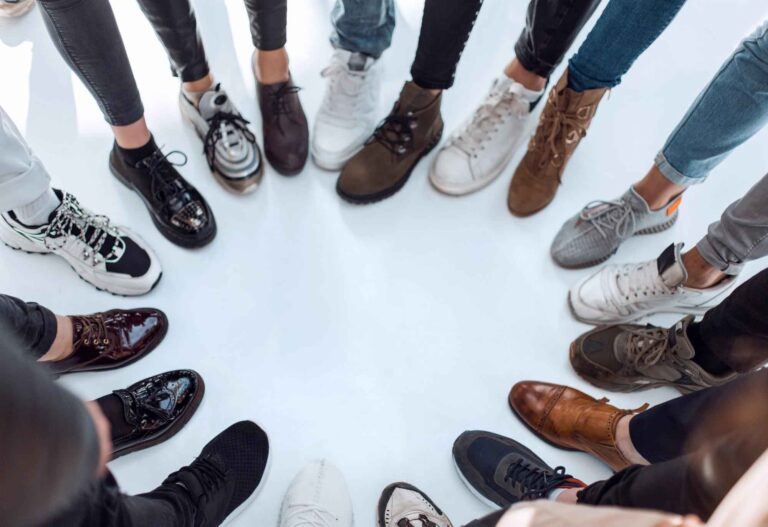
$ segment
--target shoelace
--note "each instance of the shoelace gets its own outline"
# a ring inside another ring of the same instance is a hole
[[[213,117],[208,120],[209,128],[207,133],[203,141],[203,151],[206,156],[209,166],[213,171],[216,155],[217,145],[222,141],[228,153],[231,154],[233,148],[237,146],[244,140],[249,143],[253,144],[257,140],[248,127],[249,122],[240,115],[222,111],[216,113]]]
[[[422,514],[418,514],[418,516],[411,518],[406,517],[401,519],[397,522],[398,527],[438,527],[438,525],[430,520],[426,515]],[[419,522],[419,525],[418,525],[414,522]]]
[[[634,231],[636,219],[634,210],[629,203],[623,200],[607,201],[597,200],[587,204],[580,214],[580,219],[589,222],[600,234],[603,238],[607,238],[607,232],[612,229],[620,239],[624,239]]]
[[[406,153],[412,144],[413,139],[412,130],[417,127],[417,122],[412,112],[408,112],[404,114],[398,113],[400,103],[396,103],[392,111],[376,128],[370,141],[377,141],[393,153],[397,155],[401,155]]]
[[[174,166],[184,166],[187,162],[187,156],[183,152],[176,150],[164,154],[158,149],[149,157],[141,161],[148,169],[149,174],[151,178],[151,189],[153,194],[160,202],[165,203],[171,200],[181,194],[186,192],[186,188],[170,168]],[[184,158],[180,163],[171,162],[169,158],[176,153]]]
[[[74,317],[73,324],[82,326],[79,333],[79,339],[75,342],[74,347],[76,348],[80,345],[109,346],[111,342],[106,325],[101,315],[95,315],[84,317]]]
[[[73,195],[65,194],[62,202],[45,233],[44,244],[50,250],[55,250],[64,247],[70,237],[74,236],[86,246],[82,256],[84,261],[90,261],[91,266],[95,266],[105,259],[102,250],[110,237],[113,239],[112,247],[108,247],[110,255],[119,236],[117,229],[111,226],[110,221],[106,216],[92,214],[83,209]]]
[[[482,149],[483,145],[492,135],[507,116],[512,115],[521,116],[515,110],[514,106],[522,94],[521,87],[515,84],[506,90],[493,90],[476,110],[471,119],[450,141],[461,150],[468,154],[476,157],[478,150]]]
[[[557,167],[563,166],[564,160],[559,151],[565,150],[564,146],[569,140],[573,142],[586,136],[586,130],[582,123],[583,119],[578,113],[589,109],[585,107],[578,109],[577,115],[567,114],[557,108],[556,98],[551,111],[546,111],[542,115],[540,127],[531,143],[532,149],[549,149],[551,156],[542,156],[541,162],[545,162],[549,159]]]
[[[155,394],[150,392],[151,385],[143,388],[136,394],[129,392],[125,392],[131,400],[133,405],[133,409],[137,417],[143,412],[155,417],[165,423],[171,416],[171,412],[162,408],[157,404],[153,404],[158,401],[159,396],[166,393],[163,389]]]
[[[634,366],[641,369],[652,367],[667,358],[671,358],[667,352],[669,351],[667,330],[656,328],[641,328],[643,329],[628,330],[630,334],[627,343],[627,354],[629,359]]]
[[[210,494],[214,492],[224,484],[226,480],[224,472],[214,464],[205,458],[199,457],[189,465],[170,475],[168,479],[173,483],[184,482],[178,477],[183,473],[188,473],[194,476],[204,490],[204,494],[200,499],[207,500]]]
[[[670,289],[662,282],[658,272],[656,260],[635,264],[627,264],[616,267],[613,272],[616,289],[621,298],[614,296],[614,304],[618,307],[629,302],[634,302],[642,298],[677,294],[677,288]]]
[[[366,113],[362,109],[364,89],[369,71],[352,71],[344,64],[337,61],[322,70],[321,75],[329,81],[321,111],[323,116],[341,122],[356,122],[361,113]]]
[[[307,527],[333,527],[335,516],[325,508],[320,505],[312,503],[300,504],[291,504],[285,516],[285,523],[294,527],[306,526]]]
[[[281,87],[274,91],[270,91],[271,101],[271,107],[274,121],[276,121],[279,130],[284,133],[280,116],[283,115],[290,116],[294,110],[287,105],[286,98],[289,96],[298,93],[301,89],[300,87],[283,84]]]
[[[531,500],[547,497],[550,492],[558,487],[567,480],[573,477],[566,473],[563,466],[556,467],[551,475],[542,470],[527,463],[522,460],[519,460],[508,467],[504,480],[513,483],[518,483],[523,490],[522,500]]]

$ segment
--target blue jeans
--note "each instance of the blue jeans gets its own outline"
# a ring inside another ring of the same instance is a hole
[[[395,11],[394,0],[337,0],[332,10],[331,19],[334,29],[330,38],[333,47],[339,49],[362,53],[377,58],[390,46],[395,24]]]
[[[667,27],[687,0],[611,0],[575,56],[569,62],[569,87],[578,92],[600,88],[611,88],[619,84],[623,75],[629,70],[634,62],[658,37]]]

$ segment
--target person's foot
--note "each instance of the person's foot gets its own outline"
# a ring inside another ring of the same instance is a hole
[[[541,97],[541,93],[529,90],[506,76],[502,76],[495,80],[485,98],[468,121],[452,134],[451,139],[440,149],[431,166],[429,176],[431,183],[439,190],[450,195],[463,195],[479,190],[493,181],[505,168],[521,143],[528,135],[532,119],[532,104]]]
[[[136,161],[128,160],[116,143],[112,149],[109,162],[110,168],[115,177],[141,197],[160,233],[173,243],[186,248],[196,248],[204,246],[213,240],[217,230],[214,216],[208,204],[196,188],[184,179],[169,159],[176,151],[165,154],[152,143],[151,154]],[[186,155],[182,163],[186,163]]]
[[[309,134],[307,120],[298,95],[299,88],[294,85],[291,77],[288,81],[274,84],[263,84],[256,79],[258,102],[261,111],[265,154],[268,161],[280,174],[288,176],[298,174],[306,164],[309,148]]]
[[[654,313],[676,313],[701,315],[716,305],[725,292],[735,284],[735,277],[728,277],[715,286],[703,290],[684,286],[687,279],[687,272],[680,254],[682,244],[669,246],[657,259],[637,264],[609,265],[596,273],[579,281],[569,292],[569,303],[574,316],[580,321],[597,325],[627,323]]]
[[[551,90],[534,136],[530,141],[527,152],[514,173],[509,190],[508,199],[509,210],[516,216],[529,216],[546,207],[553,199],[560,183],[567,163],[586,133],[600,101],[608,89],[595,89],[578,93],[568,87],[568,74],[567,69],[557,84]]]
[[[52,212],[46,224],[34,226],[24,225],[12,211],[1,214],[0,223],[0,240],[11,248],[35,254],[54,254],[63,258],[82,279],[99,289],[118,295],[132,296],[145,294],[152,290],[161,278],[160,264],[154,252],[140,237],[124,227],[112,224],[106,216],[96,215],[81,206],[73,195],[54,189],[62,204]]]
[[[165,442],[179,432],[195,413],[204,396],[205,387],[202,377],[196,372],[189,370],[176,370],[157,375],[137,382],[125,389],[115,390],[112,394],[101,397],[96,401],[111,424],[113,450],[112,459]]]
[[[407,82],[391,112],[373,134],[361,151],[351,158],[344,167],[337,181],[337,192],[346,201],[357,204],[365,204],[380,201],[394,194],[404,186],[417,163],[436,146],[440,139],[443,129],[443,122],[440,112],[441,94],[436,95],[412,82]]]
[[[684,393],[720,385],[732,380],[738,374],[731,372],[721,375],[715,375],[708,372],[693,360],[696,352],[687,334],[687,328],[694,321],[694,316],[687,316],[669,329],[646,325],[615,325],[598,327],[578,337],[570,346],[570,361],[573,368],[583,379],[600,388],[621,392],[629,392],[664,386],[671,386]]]
[[[660,210],[652,211],[644,199],[632,187],[616,200],[591,202],[580,212],[564,223],[551,245],[551,254],[556,263],[565,268],[581,268],[596,265],[606,260],[616,252],[623,241],[635,235],[658,233],[672,227],[678,218],[677,210],[682,198],[678,197]]]
[[[110,370],[126,366],[144,357],[156,348],[164,339],[168,329],[168,319],[161,310],[149,308],[140,308],[129,310],[115,310],[89,315],[68,316],[72,323],[73,335],[72,350],[67,356],[60,360],[45,362],[50,371],[57,375],[71,373]]]
[[[189,99],[181,88],[179,96],[179,102],[182,115],[193,125],[199,137],[203,140],[206,159],[211,170],[219,183],[227,189],[236,193],[246,193],[255,189],[263,177],[263,165],[261,153],[254,134],[249,127],[249,122],[244,119],[221,86],[217,84],[201,95],[196,103]]]
[[[282,503],[278,527],[352,527],[353,521],[353,511],[351,499],[343,474],[333,465],[324,459],[309,464],[296,476],[290,486]]]
[[[514,385],[509,395],[509,404],[513,411],[533,432],[546,441],[561,448],[585,452],[593,455],[617,471],[631,465],[616,444],[616,431],[619,420],[623,417],[644,411],[648,406],[647,404],[635,410],[622,410],[608,404],[608,399],[597,400],[582,392],[566,386],[532,381],[523,381]]]
[[[414,486],[401,482],[391,484],[384,489],[380,497],[377,508],[377,527],[452,527],[452,523],[439,507],[423,492]]]
[[[378,61],[372,57],[362,54],[338,49],[334,51],[330,65],[323,70],[322,75],[327,78],[327,85],[324,99],[315,119],[311,150],[314,161],[319,167],[328,170],[340,170],[346,162],[362,148],[375,126],[376,112],[380,90],[380,67]]]
[[[0,18],[10,18],[22,16],[28,12],[35,4],[34,0],[0,0]]]
[[[567,473],[562,466],[552,468],[525,446],[509,438],[489,432],[481,431],[466,431],[459,436],[453,445],[453,458],[460,477],[472,493],[488,506],[506,508],[519,502],[547,498],[552,491],[559,489],[582,488],[584,484]]]
[[[161,486],[153,492],[183,493],[195,507],[194,520],[194,527],[215,527],[228,524],[256,497],[258,488],[265,478],[269,456],[269,443],[266,433],[252,421],[241,421],[229,427],[209,442],[193,462],[168,476]]]

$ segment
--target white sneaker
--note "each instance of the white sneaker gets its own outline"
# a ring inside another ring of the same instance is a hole
[[[325,460],[321,460],[309,464],[295,477],[288,490],[282,504],[279,523],[279,527],[352,527],[353,519],[353,510],[351,500],[345,480],[341,472],[334,466]]]
[[[435,157],[429,173],[430,182],[439,190],[449,195],[463,195],[479,190],[494,180],[504,169],[523,140],[527,138],[534,122],[530,104],[540,98],[543,93],[531,91],[505,76],[495,80],[484,100],[471,117],[456,131]]]
[[[681,258],[682,244],[668,246],[658,259],[636,264],[613,265],[607,266],[576,284],[569,293],[569,303],[575,317],[580,321],[593,324],[618,324],[627,323],[653,313],[676,313],[701,315],[719,303],[723,294],[735,284],[735,277],[728,277],[716,286],[706,289],[696,289],[683,286],[688,275]]]
[[[392,484],[385,488],[380,497],[377,512],[378,527],[452,527],[451,521],[429,497],[417,488],[409,484],[400,482]]]
[[[145,294],[152,290],[161,277],[161,269],[157,258],[149,246],[138,236],[125,228],[112,225],[107,217],[95,215],[81,206],[71,194],[54,190],[63,203],[52,213],[50,223],[39,226],[28,226],[21,223],[13,212],[3,213],[0,217],[0,240],[12,248],[30,253],[55,254],[63,258],[82,279],[99,289],[119,295],[133,296]]]
[[[324,100],[315,119],[311,149],[314,161],[319,167],[329,170],[338,170],[361,149],[374,130],[376,123],[376,113],[380,90],[380,68],[376,59],[362,54],[341,50],[335,50],[330,65],[323,70],[322,75],[328,79]]]

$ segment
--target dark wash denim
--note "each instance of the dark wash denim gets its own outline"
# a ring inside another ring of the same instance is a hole
[[[453,85],[457,65],[482,4],[482,0],[426,0],[419,42],[411,73],[414,81],[421,87],[431,89],[447,89]],[[523,66],[542,77],[548,78],[560,62],[580,31],[599,4],[601,0],[531,0],[528,6],[526,24],[515,46],[517,57]]]
[[[668,26],[686,2],[686,0],[610,0],[605,9],[576,54],[569,62],[569,86],[577,92],[600,88],[611,88],[619,84],[634,62],[659,36]]]
[[[98,103],[107,122],[115,127],[134,123],[144,115],[144,109],[114,14],[108,0],[40,0],[45,23],[56,46],[65,60],[86,86]],[[167,51],[173,72],[184,82],[199,80],[210,72],[198,30],[194,11],[189,0],[137,0]],[[245,0],[251,24],[254,47],[265,50],[273,50],[284,46],[286,35],[286,0]]]

